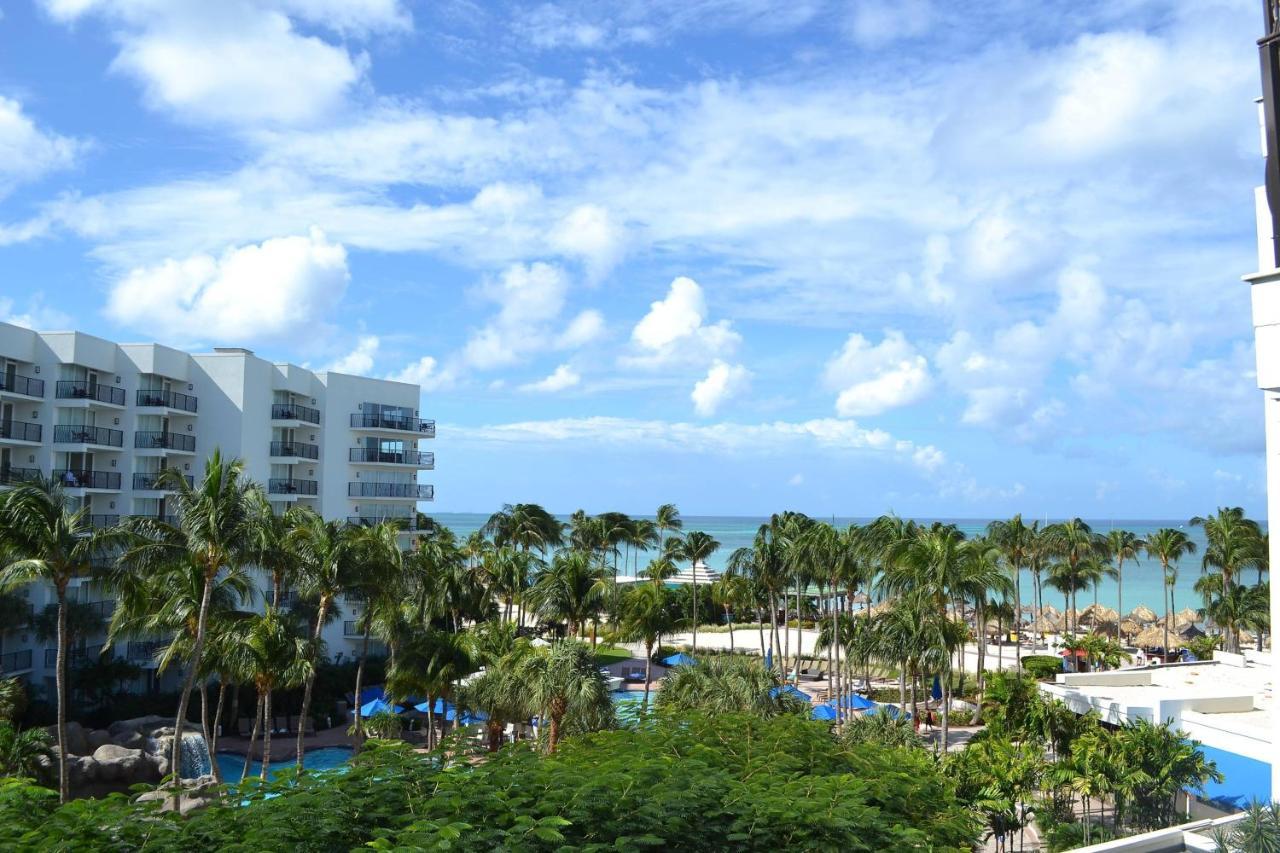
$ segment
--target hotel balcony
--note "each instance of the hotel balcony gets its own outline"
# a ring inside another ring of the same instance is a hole
[[[44,380],[18,375],[7,376],[0,373],[0,392],[31,398],[42,399],[44,395],[45,384]]]
[[[184,453],[194,453],[196,444],[195,436],[191,435],[159,431],[136,431],[134,445],[135,449],[157,450],[165,450]]]
[[[387,451],[374,448],[361,447],[349,449],[349,461],[358,464],[409,466],[419,469],[429,470],[434,468],[434,454],[430,452],[408,451]]]
[[[283,479],[273,478],[268,481],[268,490],[271,495],[302,496],[314,496],[318,494],[318,484],[317,480],[299,479]]]
[[[2,420],[0,424],[0,440],[33,444],[40,444],[42,436],[42,425],[28,422],[13,420]]]
[[[33,665],[33,651],[29,649],[0,653],[0,671],[7,677],[31,670]]]
[[[143,665],[155,665],[155,655],[166,646],[165,642],[160,640],[147,640],[143,641],[129,641],[126,648],[126,659],[133,663]]]
[[[157,472],[145,472],[143,473],[134,473],[132,479],[132,488],[136,491],[174,491],[173,484],[165,484],[160,482],[161,473]],[[189,487],[194,485],[193,475],[182,475]]]
[[[274,460],[288,460],[288,464],[301,460],[319,460],[319,449],[317,445],[304,443],[279,441],[270,442],[269,456]]]
[[[347,523],[353,526],[368,527],[385,522],[395,523],[403,533],[419,532],[421,530],[428,530],[429,526],[419,527],[416,517],[393,517],[347,516]]]
[[[43,473],[37,468],[11,467],[0,467],[0,486],[16,486],[24,483],[38,481]]]
[[[123,432],[119,430],[87,425],[55,425],[53,440],[55,444],[91,445],[119,448],[123,447]]]
[[[348,495],[353,497],[401,498],[430,501],[434,496],[434,486],[412,483],[349,482]]]
[[[105,404],[110,406],[123,408],[126,404],[126,394],[124,389],[110,385],[80,381],[71,381],[63,380],[55,383],[55,397],[61,400],[73,400]]]
[[[176,526],[178,522],[178,518],[176,514],[165,514],[161,515],[147,514],[134,514],[129,517],[132,519],[144,519],[163,523],[172,526]]]
[[[143,390],[136,391],[136,406],[140,408],[156,408],[163,409],[180,414],[195,414],[197,410],[197,397],[177,392],[160,390]]]
[[[320,413],[318,409],[290,403],[286,404],[277,403],[272,405],[271,412],[272,421],[282,421],[300,424],[307,424],[313,426],[319,426],[321,422]]]
[[[418,418],[382,413],[353,413],[350,417],[351,428],[359,430],[377,431],[408,432],[431,438],[435,437],[435,420],[423,420]]]
[[[51,476],[53,480],[62,484],[63,488],[70,489],[116,491],[120,490],[122,481],[121,474],[117,472],[76,469],[54,469]]]
[[[88,525],[92,528],[97,529],[112,527],[120,523],[121,517],[119,514],[91,514],[86,517]]]

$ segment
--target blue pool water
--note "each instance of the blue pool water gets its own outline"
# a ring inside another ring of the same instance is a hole
[[[329,770],[343,766],[352,758],[353,750],[349,747],[328,747],[307,751],[305,765],[307,771]],[[220,752],[217,757],[218,764],[221,771],[224,783],[230,784],[240,781],[244,765],[244,757]],[[296,762],[292,759],[270,762],[268,769],[268,776],[273,778],[278,770],[294,768]],[[256,777],[261,771],[261,762],[252,762],[250,772],[251,777]]]
[[[615,707],[615,712],[620,723],[624,724],[633,723],[638,720],[643,700],[643,691],[630,691],[622,690],[612,692],[612,697]],[[649,698],[649,706],[651,709],[656,696],[652,691]]]

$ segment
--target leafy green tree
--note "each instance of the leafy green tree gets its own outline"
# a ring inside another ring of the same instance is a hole
[[[257,704],[242,777],[247,779],[253,745],[261,728],[263,739],[261,770],[261,779],[267,781],[270,761],[273,722],[272,694],[277,689],[295,687],[303,683],[314,671],[308,642],[282,611],[269,606],[264,614],[254,614],[239,624],[239,634],[228,646],[233,656],[231,664],[241,681],[252,683],[256,690]],[[180,767],[179,760],[171,766]]]
[[[1102,547],[1099,536],[1095,534],[1090,526],[1080,518],[1073,518],[1049,526],[1044,530],[1045,544],[1048,550],[1062,561],[1057,567],[1057,576],[1064,579],[1071,597],[1071,604],[1068,609],[1071,622],[1067,629],[1073,633],[1077,629],[1075,600],[1077,591],[1088,588],[1088,578],[1093,574],[1082,571],[1080,564],[1084,561],[1097,557]]]
[[[353,728],[358,738],[362,732],[360,700],[370,640],[373,633],[377,615],[397,607],[403,583],[404,556],[398,541],[398,529],[393,522],[382,522],[358,529],[354,536],[359,555],[348,578],[348,593],[361,603],[360,613],[356,621],[362,635],[360,655],[356,671],[354,695],[356,699],[353,715]]]
[[[472,636],[474,660],[483,666],[483,671],[460,686],[458,690],[458,706],[483,712],[487,717],[485,724],[489,751],[496,752],[501,745],[505,725],[525,722],[537,711],[531,707],[523,682],[519,678],[522,660],[534,651],[527,639],[517,637],[514,623],[490,622],[477,627]]]
[[[1241,507],[1220,507],[1214,515],[1206,517],[1193,517],[1190,524],[1203,527],[1207,543],[1202,564],[1204,569],[1215,568],[1222,573],[1224,590],[1230,588],[1244,569],[1260,566],[1266,562],[1263,534],[1258,523],[1246,517]]]
[[[612,715],[612,703],[606,683],[596,664],[594,653],[584,644],[572,638],[555,642],[547,650],[540,650],[522,659],[518,668],[518,678],[525,684],[530,704],[539,710],[539,717],[546,722],[548,753],[556,753],[567,715],[573,714],[578,717],[604,717]]]
[[[679,558],[690,563],[692,575],[693,605],[691,621],[692,635],[692,650],[697,651],[698,604],[697,566],[707,560],[720,547],[720,543],[708,534],[701,531],[690,531],[685,537],[678,550]]]
[[[987,539],[999,549],[1008,565],[1013,586],[1013,605],[1015,616],[1015,657],[1021,667],[1022,633],[1021,629],[1022,609],[1021,578],[1022,571],[1031,560],[1038,528],[1037,521],[1027,526],[1020,513],[1007,520],[992,521],[987,528]],[[979,648],[985,648],[985,641],[980,641]]]
[[[1160,563],[1167,592],[1170,597],[1170,605],[1166,609],[1164,621],[1165,641],[1165,648],[1168,648],[1171,615],[1173,611],[1172,600],[1174,586],[1177,578],[1176,563],[1181,558],[1195,553],[1196,545],[1183,531],[1173,528],[1163,528],[1156,531],[1148,537],[1145,548],[1145,552]]]
[[[1205,614],[1222,628],[1228,639],[1228,648],[1240,649],[1240,633],[1242,628],[1251,627],[1260,633],[1270,621],[1269,585],[1246,587],[1234,583],[1217,597],[1211,600]]]
[[[659,554],[665,554],[667,549],[667,534],[672,532],[678,534],[683,528],[683,523],[678,509],[675,504],[668,503],[659,506],[656,512],[654,523],[659,535]]]
[[[710,656],[691,665],[677,667],[668,673],[656,701],[656,707],[663,712],[676,712],[696,710],[711,714],[750,713],[765,716],[804,712],[809,706],[809,702],[797,696],[788,688],[784,690],[785,682],[776,670],[765,669],[760,661],[742,656]]]
[[[528,595],[530,606],[540,617],[552,621],[565,623],[569,636],[578,636],[585,623],[597,618],[605,602],[605,596],[609,586],[602,566],[592,560],[587,553],[579,551],[557,552],[549,566],[540,573]]]
[[[43,777],[45,764],[52,758],[51,739],[47,732],[41,729],[32,729],[22,730],[12,723],[0,721],[0,776],[27,777],[39,780]]]
[[[428,704],[428,749],[434,748],[436,741],[434,706],[436,699],[453,700],[457,683],[466,676],[476,671],[478,667],[471,652],[470,640],[464,635],[437,629],[417,630],[402,647],[388,670],[386,688],[390,697],[398,699],[414,696],[425,696]]]
[[[676,623],[671,614],[670,602],[671,594],[663,585],[647,584],[634,584],[621,600],[619,632],[621,639],[627,642],[642,642],[645,648],[645,684],[641,707],[648,708],[650,691],[652,659],[655,647],[660,644],[662,635],[675,631]]]
[[[1131,531],[1120,529],[1112,529],[1106,534],[1104,547],[1106,555],[1115,565],[1115,579],[1117,583],[1117,601],[1116,640],[1120,641],[1120,625],[1125,613],[1123,606],[1123,569],[1125,561],[1130,560],[1136,564],[1147,543]]]

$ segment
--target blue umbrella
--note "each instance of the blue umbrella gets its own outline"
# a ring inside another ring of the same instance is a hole
[[[855,693],[851,693],[839,700],[841,706],[850,710],[867,710],[876,707],[876,703],[861,695]]]
[[[397,714],[403,713],[404,709],[400,705],[393,706],[389,704],[382,698],[377,698],[360,707],[361,716],[366,718],[374,716],[380,713],[391,712]]]
[[[936,700],[942,699],[942,689],[939,675],[934,675],[931,693],[932,698]]]
[[[772,651],[771,649],[766,652],[765,661],[764,665],[766,669],[771,669],[773,660]]]
[[[432,705],[424,701],[414,706],[415,710],[424,714],[428,713],[428,707],[433,715],[441,715],[447,721],[452,722],[458,720],[458,711],[455,705],[438,697]],[[461,725],[467,725],[488,720],[487,716],[482,712],[476,712],[472,713],[463,711],[461,717]]]
[[[874,714],[878,713],[885,714],[894,719],[898,719],[900,716],[904,716],[900,710],[896,705],[888,704],[876,704],[874,707],[867,710],[866,714]],[[905,718],[910,719],[912,714],[906,712]]]
[[[689,655],[683,652],[678,652],[662,660],[662,664],[669,667],[677,666],[690,665],[696,664],[696,659]]]
[[[770,698],[775,698],[782,694],[789,694],[808,702],[812,701],[810,697],[802,691],[792,685],[787,684],[772,688],[769,692]]]
[[[837,719],[838,715],[837,709],[828,703],[814,707],[811,713],[811,718],[815,720],[827,721]]]

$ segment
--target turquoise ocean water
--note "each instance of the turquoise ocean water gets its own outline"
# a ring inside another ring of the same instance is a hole
[[[1113,528],[1130,530],[1141,538],[1162,527],[1181,528],[1197,544],[1197,553],[1178,564],[1178,579],[1174,592],[1176,609],[1200,607],[1202,602],[1192,589],[1201,572],[1201,559],[1205,543],[1202,529],[1188,524],[1186,520],[1131,520],[1099,521],[1087,520],[1096,532],[1104,533]],[[750,545],[758,527],[768,519],[760,517],[713,516],[684,516],[684,530],[702,530],[720,542],[721,546],[708,562],[711,568],[721,570],[733,549]],[[1123,584],[1123,607],[1126,614],[1141,604],[1163,614],[1163,593],[1160,568],[1154,561],[1143,558],[1137,563],[1125,561]],[[480,528],[489,515],[474,513],[436,513],[431,516],[463,538]],[[1117,603],[1115,582],[1105,578],[1097,592],[1098,602],[1114,609]],[[954,523],[969,536],[980,534],[987,524],[986,520],[937,519]],[[1064,604],[1061,594],[1046,589],[1043,601],[1062,611]],[[1032,585],[1029,573],[1024,573],[1022,588],[1024,604],[1030,605]],[[1095,599],[1091,591],[1077,595],[1079,607],[1085,607]],[[868,520],[836,517],[834,523],[841,525]],[[1250,570],[1243,579],[1248,583],[1256,582],[1256,574]],[[640,557],[642,568],[654,554]],[[919,519],[927,522],[935,519]]]

